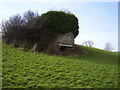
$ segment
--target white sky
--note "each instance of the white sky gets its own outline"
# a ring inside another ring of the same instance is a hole
[[[20,13],[21,14],[28,10],[36,11],[36,9],[39,13],[40,14],[44,13],[50,10],[68,10],[75,14],[79,20],[79,34],[75,40],[75,43],[78,44],[82,44],[82,42],[89,40],[93,41],[95,43],[94,46],[94,47],[102,49],[104,49],[105,44],[107,43],[111,43],[115,52],[116,51],[118,50],[118,5],[117,1],[119,0],[102,0],[105,1],[110,1],[108,2],[100,2],[100,0],[96,0],[98,2],[89,2],[92,1],[96,1],[94,0],[90,0],[91,1],[87,2],[88,0],[86,0],[86,2],[82,0],[71,0],[67,1],[61,0],[19,0],[1,0],[0,7],[0,13],[1,11],[0,17],[0,21],[1,23],[2,19],[7,19],[12,15]]]
[[[32,2],[38,2],[36,3],[45,2],[118,2],[120,0],[0,0],[0,2],[26,2],[24,3],[29,2],[29,3]]]

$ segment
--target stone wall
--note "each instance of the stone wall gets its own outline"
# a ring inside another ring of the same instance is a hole
[[[59,43],[64,44],[73,45],[74,43],[74,37],[73,33],[69,32],[71,33],[67,33],[63,35],[61,35],[61,37],[59,39]]]
[[[57,37],[56,37],[53,42],[50,43],[49,47],[46,49],[46,51],[45,51],[46,53],[50,53],[50,54],[63,54],[63,53],[68,53],[70,51],[72,52],[72,51],[74,48],[69,48],[67,49],[67,47],[66,47],[66,50],[62,52],[60,49],[61,47],[59,46],[60,44],[71,45],[74,47],[74,35],[71,32],[70,33],[66,33],[66,34],[57,34]],[[69,50],[68,50],[69,49]]]

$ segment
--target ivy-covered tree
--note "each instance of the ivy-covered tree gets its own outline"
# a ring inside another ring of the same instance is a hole
[[[44,18],[44,25],[45,27],[49,27],[50,28],[56,32],[62,33],[73,32],[74,36],[76,37],[78,35],[79,31],[78,32],[79,27],[78,24],[78,20],[76,16],[70,13],[66,13],[62,11],[48,11],[48,12],[41,15],[42,18]]]
[[[78,24],[78,20],[76,16],[70,13],[67,13],[63,11],[47,11],[49,12],[42,14],[40,17],[38,13],[35,13],[31,11],[28,11],[24,13],[23,16],[19,15],[15,15],[9,18],[9,20],[2,22],[1,28],[3,33],[3,41],[4,41],[8,44],[12,44],[16,47],[19,47],[21,44],[25,46],[23,47],[33,47],[36,43],[38,46],[38,51],[43,51],[48,48],[50,44],[55,41],[56,38],[62,33],[67,33],[72,32],[74,34],[74,38],[78,35],[79,31],[77,30],[79,29]]]

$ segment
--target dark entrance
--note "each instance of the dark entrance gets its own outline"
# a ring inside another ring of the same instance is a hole
[[[66,51],[67,48],[73,48],[73,46],[72,45],[60,44],[59,43],[60,51],[64,52],[62,51]]]

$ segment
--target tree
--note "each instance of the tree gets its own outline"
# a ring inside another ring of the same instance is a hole
[[[32,21],[33,19],[39,16],[39,15],[36,11],[36,13],[32,11],[28,10],[30,11],[25,12],[23,16],[23,19],[25,23],[28,22]]]
[[[4,37],[5,36],[9,26],[9,22],[7,21],[2,21],[0,27],[0,28],[2,31],[2,36]]]
[[[25,48],[28,47],[32,48],[33,44],[35,46],[37,51],[42,51],[46,50],[49,46],[50,43],[54,42],[60,33],[65,33],[72,32],[74,34],[74,38],[78,35],[79,31],[78,32],[79,27],[78,24],[78,20],[76,16],[70,13],[66,13],[62,11],[50,11],[39,16],[38,13],[35,13],[31,11],[26,11],[21,17],[19,14],[11,17],[6,21],[2,22],[2,25],[1,25],[4,37],[3,36],[3,41],[8,44],[12,44],[15,47],[20,47],[20,46]],[[48,38],[49,36],[49,40]]]
[[[18,15],[15,15],[9,18],[10,19],[6,21],[2,21],[1,26],[2,33],[3,37],[11,39],[14,39],[16,36],[17,38],[19,33],[17,32],[20,31],[21,26],[22,28],[23,21],[21,15],[17,14]]]
[[[111,44],[110,43],[106,43],[105,46],[104,50],[105,49],[107,51],[111,51],[113,48]]]
[[[92,41],[86,41],[81,44],[89,47],[92,47],[94,44],[94,42]]]
[[[71,12],[67,13],[63,11],[48,11],[48,12],[41,15],[42,16],[40,17],[45,19],[45,22],[43,24],[44,26],[49,28],[54,31],[59,33],[63,33],[72,32],[74,34],[74,38],[76,38],[76,37],[79,33],[78,19],[75,15],[70,13]]]

